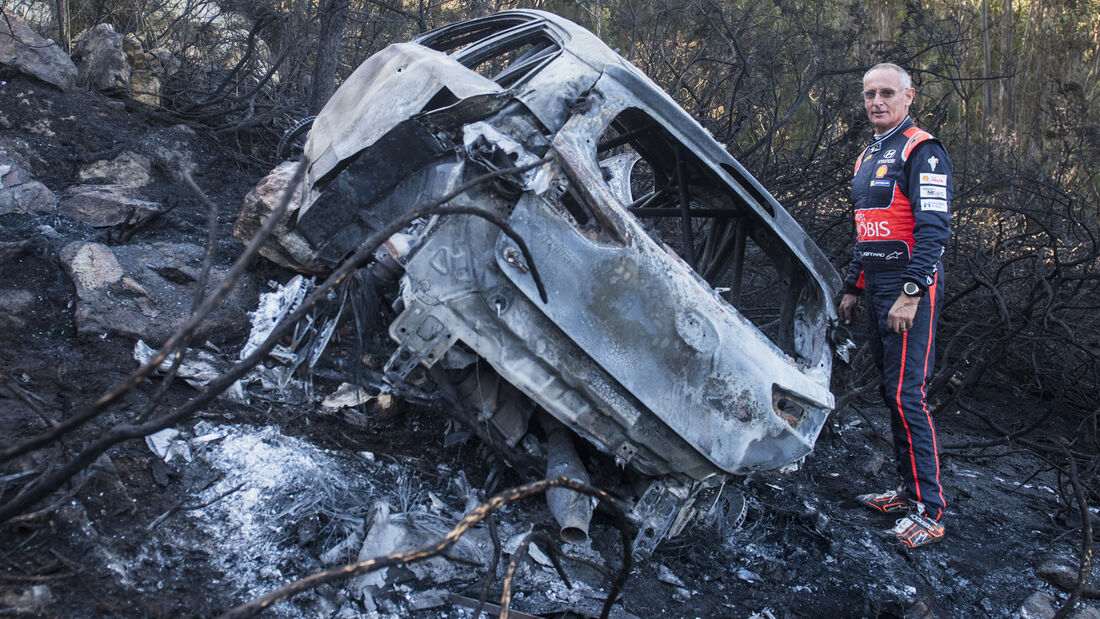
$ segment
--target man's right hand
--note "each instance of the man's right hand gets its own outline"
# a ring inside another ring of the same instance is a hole
[[[849,293],[845,293],[842,298],[838,310],[839,317],[845,325],[851,324],[851,320],[857,312],[858,306],[859,296]]]

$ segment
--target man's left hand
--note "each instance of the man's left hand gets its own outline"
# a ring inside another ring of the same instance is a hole
[[[888,314],[887,327],[890,331],[897,333],[902,333],[912,328],[919,304],[920,298],[901,294],[895,302]]]

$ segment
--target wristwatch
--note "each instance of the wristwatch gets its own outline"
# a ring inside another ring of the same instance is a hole
[[[911,281],[906,281],[903,285],[903,293],[908,296],[913,297],[919,297],[923,295],[923,290],[915,283]]]

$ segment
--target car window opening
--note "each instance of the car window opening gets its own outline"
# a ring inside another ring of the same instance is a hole
[[[631,107],[619,114],[599,139],[600,162],[632,152],[640,157],[629,170],[629,193],[628,210],[639,219],[650,236],[682,258],[730,304],[785,353],[796,359],[806,359],[809,353],[797,349],[796,334],[799,303],[809,294],[801,265],[785,252],[785,247],[770,229],[759,220],[760,216],[738,193],[643,111]],[[757,188],[746,183],[745,191],[771,211],[771,206]]]

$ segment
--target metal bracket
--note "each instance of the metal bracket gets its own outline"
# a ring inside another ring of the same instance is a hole
[[[655,480],[649,486],[629,514],[629,519],[639,524],[639,531],[633,542],[633,557],[639,561],[648,557],[660,542],[679,533],[693,514],[694,500],[697,494],[684,487],[673,487],[660,480]]]
[[[431,314],[423,303],[413,300],[406,309],[389,327],[390,336],[400,345],[384,366],[384,374],[404,379],[418,363],[431,368],[455,342],[458,338],[446,328],[443,321]]]

